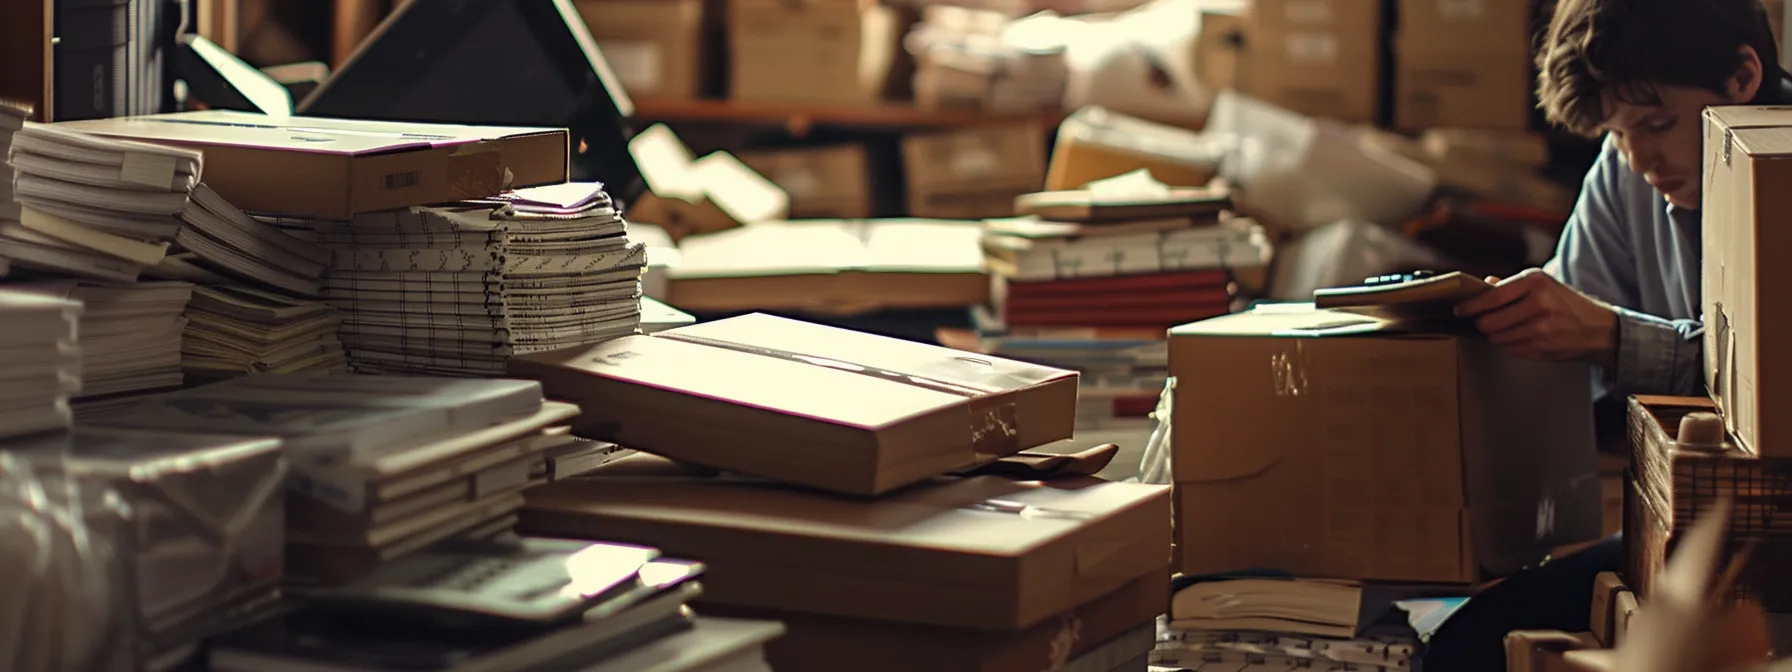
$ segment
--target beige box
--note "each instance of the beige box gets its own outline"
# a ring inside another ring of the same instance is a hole
[[[704,91],[703,69],[708,41],[703,39],[705,21],[704,0],[577,0],[575,4],[603,55],[629,95],[644,98],[696,98]]]
[[[1225,152],[1223,145],[1190,130],[1160,124],[1098,108],[1091,107],[1077,111],[1060,124],[1050,160],[1045,189],[1051,191],[1077,190],[1093,181],[1117,176],[1141,169],[1149,170],[1154,179],[1171,186],[1194,187],[1204,186],[1215,177]]]
[[[901,148],[906,179],[908,211],[911,216],[953,219],[976,219],[1013,216],[1015,197],[1041,190],[1046,172],[1045,131],[1036,122],[974,127],[948,131],[904,136]]]
[[[1397,56],[1395,92],[1395,125],[1402,130],[1419,131],[1435,127],[1449,127],[1522,131],[1529,127],[1532,115],[1531,95],[1533,86],[1528,55],[1524,51],[1492,52],[1419,50],[1402,48]]]
[[[1299,576],[1419,582],[1475,582],[1535,563],[1559,546],[1599,538],[1602,501],[1589,405],[1591,372],[1585,365],[1536,362],[1505,355],[1478,335],[1413,330],[1402,323],[1296,305],[1265,308],[1177,327],[1170,332],[1170,374],[1187,383],[1178,386],[1173,413],[1174,434],[1172,463],[1177,492],[1179,572],[1200,575],[1249,567],[1277,567]]]
[[[888,84],[890,73],[900,48],[900,30],[894,9],[840,0],[820,0],[809,3],[792,3],[779,0],[736,0],[729,5],[728,29],[730,98],[745,100],[805,102],[848,105],[876,102]]]
[[[1396,32],[1397,47],[1402,51],[1425,52],[1469,52],[1474,53],[1527,54],[1530,47],[1530,20],[1532,2],[1528,0],[1399,0],[1399,26]]]
[[[738,157],[743,163],[781,188],[789,197],[789,216],[793,218],[840,219],[859,219],[871,217],[873,209],[869,160],[867,149],[862,145],[839,145],[835,146],[742,152]]]
[[[1246,18],[1249,45],[1241,69],[1239,87],[1242,92],[1301,114],[1362,123],[1374,123],[1380,105],[1382,8],[1379,0],[1259,0]]]

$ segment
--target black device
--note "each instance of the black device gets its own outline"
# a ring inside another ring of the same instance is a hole
[[[570,0],[413,0],[395,9],[339,69],[298,105],[298,114],[317,117],[482,125],[566,127],[570,130],[572,180],[601,182],[612,197],[630,203],[646,188],[627,146],[633,106]]]

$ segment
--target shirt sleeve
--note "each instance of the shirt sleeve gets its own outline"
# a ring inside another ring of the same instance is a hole
[[[1608,137],[1600,155],[1584,181],[1580,197],[1564,229],[1555,255],[1543,269],[1565,284],[1618,308],[1616,369],[1602,372],[1603,386],[1618,394],[1703,395],[1703,327],[1700,320],[1670,320],[1634,310],[1640,303],[1636,263],[1629,231],[1635,223],[1625,219],[1638,215],[1625,206],[1629,200],[1647,198],[1653,207],[1666,207],[1650,188],[1646,193],[1628,194],[1624,180],[1631,177],[1622,154]]]

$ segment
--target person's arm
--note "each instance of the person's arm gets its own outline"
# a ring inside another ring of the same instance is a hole
[[[1695,395],[1703,394],[1703,325],[1698,319],[1669,320],[1624,307],[1638,305],[1640,301],[1628,217],[1641,215],[1626,207],[1633,200],[1645,200],[1647,207],[1665,207],[1658,196],[1641,181],[1624,182],[1633,178],[1615,146],[1608,140],[1594,168],[1587,174],[1578,203],[1563,232],[1555,257],[1546,264],[1545,271],[1570,287],[1612,305],[1617,314],[1616,348],[1604,373],[1605,380],[1620,393]],[[1634,193],[1639,186],[1648,192]]]

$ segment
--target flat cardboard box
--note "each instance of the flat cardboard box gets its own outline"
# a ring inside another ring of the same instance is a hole
[[[575,5],[606,60],[630,96],[642,98],[695,98],[704,92],[703,66],[709,41],[704,39],[705,16],[703,0],[576,0]]]
[[[971,357],[951,349],[753,313],[664,332],[654,336],[630,336],[601,344],[513,358],[511,373],[543,381],[548,395],[582,405],[574,433],[697,464],[848,494],[875,495],[1072,436],[1078,376],[1074,372],[990,357]]]
[[[1526,55],[1531,45],[1531,0],[1398,0],[1399,24],[1396,34],[1398,48],[1402,51],[1445,51]]]
[[[983,126],[950,131],[906,135],[902,140],[901,149],[906,177],[908,211],[911,216],[953,219],[977,219],[1012,216],[1014,197],[1040,190],[1046,173],[1046,131],[1034,122]]]
[[[834,672],[845,668],[860,672],[1034,672],[1065,668],[1065,664],[1141,627],[1151,628],[1158,616],[1168,611],[1168,566],[1160,566],[1106,596],[1059,614],[1021,632],[1003,633],[802,614],[780,611],[707,606],[705,614],[759,618],[781,621],[789,628],[785,635],[766,646],[767,663],[780,672]]]
[[[1207,574],[1247,567],[1275,567],[1299,576],[1416,582],[1467,583],[1507,574],[1540,560],[1554,548],[1598,538],[1601,528],[1600,492],[1590,404],[1591,371],[1585,365],[1533,362],[1503,354],[1481,337],[1289,303],[1174,328],[1170,337],[1170,372],[1180,380],[1226,381],[1222,384],[1178,386],[1173,415],[1178,431],[1172,437],[1182,574]]]
[[[1249,44],[1243,63],[1239,91],[1305,115],[1358,123],[1375,123],[1380,106],[1382,43],[1380,37],[1383,18],[1381,0],[1264,0],[1254,5],[1247,17]]]
[[[630,140],[629,149],[639,168],[648,189],[627,212],[629,220],[659,225],[676,241],[690,235],[726,230],[749,223],[782,219],[788,216],[789,198],[785,192],[727,152],[714,152],[696,160],[687,146],[665,124],[655,124]]]
[[[741,161],[756,172],[766,177],[789,195],[789,217],[801,219],[861,219],[871,217],[873,210],[869,156],[865,145],[849,144],[843,145],[743,152],[739,156]]]
[[[1045,191],[1064,191],[1080,189],[1091,182],[1145,169],[1158,181],[1170,186],[1199,187],[1208,184],[1217,173],[1225,152],[1220,144],[1193,131],[1152,122],[1096,107],[1088,107],[1073,113],[1060,124],[1047,173]]]
[[[1529,128],[1533,109],[1531,98],[1534,81],[1531,76],[1529,58],[1525,51],[1506,52],[1438,51],[1401,48],[1396,69],[1395,125],[1402,130],[1419,131],[1435,127],[1454,127],[1522,131]]]
[[[679,262],[668,272],[670,302],[687,310],[724,313],[758,310],[790,310],[816,314],[850,315],[885,309],[918,308],[959,308],[988,303],[992,282],[985,269],[981,228],[976,222],[894,219],[890,220],[820,220],[762,223],[711,234],[687,237],[682,243]]]
[[[1705,112],[1704,222],[1702,227],[1704,344],[1707,389],[1716,400],[1734,440],[1744,449],[1765,457],[1792,457],[1792,414],[1774,412],[1788,403],[1768,382],[1792,380],[1792,353],[1765,344],[1780,342],[1792,329],[1792,299],[1787,299],[1786,282],[1762,270],[1778,252],[1792,249],[1792,229],[1783,224],[1792,214],[1792,140],[1785,129],[1792,126],[1792,108],[1743,106],[1711,108]]]
[[[672,556],[701,558],[707,566],[703,603],[975,630],[1020,632],[1112,593],[1167,564],[1170,540],[1170,497],[1166,487],[1081,479],[1052,482],[1018,482],[996,477],[942,478],[877,499],[841,497],[741,479],[690,476],[637,466],[643,456],[530,491],[518,531],[539,536],[600,539],[653,546]]]
[[[358,213],[494,196],[508,189],[566,182],[568,175],[568,135],[564,129],[444,125],[294,117],[278,118],[242,112],[211,110],[124,118],[63,122],[58,127],[96,134],[199,149],[204,153],[204,182],[235,206],[247,211],[344,219]]]

